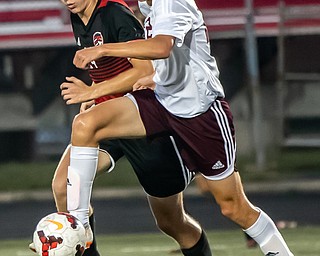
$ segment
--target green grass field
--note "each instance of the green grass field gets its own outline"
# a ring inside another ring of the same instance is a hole
[[[314,149],[310,150],[287,150],[282,152],[277,158],[275,164],[270,160],[270,166],[266,172],[256,172],[252,167],[252,159],[246,159],[242,157],[238,157],[238,167],[244,181],[266,181],[292,178],[311,177],[320,177],[320,172],[319,168],[320,164],[320,149]],[[8,192],[20,190],[50,189],[53,175],[59,159],[52,161],[47,161],[39,162],[35,161],[29,162],[0,162],[0,191]],[[137,179],[130,165],[126,159],[123,158],[118,161],[114,171],[107,175],[103,175],[95,181],[95,187],[102,187],[106,188],[119,187],[135,187],[139,186]],[[41,182],[38,181],[41,177]]]
[[[178,253],[174,254],[171,251],[178,249],[174,241],[160,233],[146,234],[112,235],[97,236],[100,252],[102,256],[153,256],[182,255]],[[257,256],[262,254],[258,248],[248,249],[245,246],[245,240],[242,232],[239,230],[218,231],[216,230],[207,232],[210,243],[212,246],[214,256]],[[320,256],[320,241],[319,237],[320,231],[320,227],[299,227],[292,229],[284,229],[282,232],[288,244],[295,256]],[[30,240],[10,240],[6,241],[0,241],[0,256],[31,256],[35,254],[28,250],[27,246]]]

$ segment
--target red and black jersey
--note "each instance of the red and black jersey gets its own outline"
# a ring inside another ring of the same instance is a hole
[[[144,39],[144,31],[141,25],[127,5],[123,0],[99,0],[95,9],[87,25],[84,25],[82,21],[77,14],[71,14],[71,20],[75,39],[79,49],[100,45],[106,43],[111,43],[124,42],[137,39]],[[110,79],[124,71],[133,67],[127,58],[111,57],[103,57],[90,63],[89,74],[93,82],[98,83]],[[96,99],[96,104],[111,98],[122,96],[123,95],[115,95],[111,96],[106,96]]]

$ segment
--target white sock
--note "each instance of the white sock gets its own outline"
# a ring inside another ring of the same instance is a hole
[[[71,215],[73,215],[79,219],[86,228],[89,224],[89,210],[93,181],[95,177],[98,159],[98,148],[90,147],[79,147],[71,146],[70,157],[70,165],[68,169],[67,201],[67,208]]]
[[[264,212],[259,208],[260,214],[256,222],[250,227],[244,231],[256,241],[259,245],[264,255],[269,256],[293,256],[292,252],[290,251],[283,238],[276,226],[270,217]]]

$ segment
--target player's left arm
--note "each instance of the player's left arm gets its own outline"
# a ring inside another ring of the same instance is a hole
[[[168,58],[175,41],[175,37],[168,35],[158,35],[152,38],[145,40],[137,40],[120,43],[112,43],[106,44],[96,47],[92,47],[84,49],[77,51],[74,57],[73,62],[75,66],[79,68],[86,69],[87,65],[92,61],[100,58],[104,56],[125,57],[147,60],[151,60]]]

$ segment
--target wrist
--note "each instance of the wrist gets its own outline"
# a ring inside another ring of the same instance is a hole
[[[104,44],[102,45],[100,45],[99,48],[98,52],[99,56],[99,58],[104,57],[105,56],[109,56],[107,55],[108,53],[108,52],[106,48],[106,45]]]

